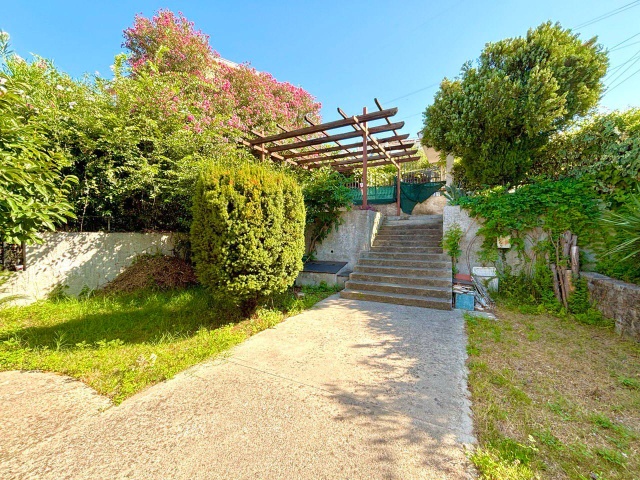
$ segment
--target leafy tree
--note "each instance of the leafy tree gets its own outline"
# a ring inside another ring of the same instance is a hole
[[[115,78],[107,80],[98,75],[76,80],[57,70],[51,62],[38,58],[28,63],[16,57],[7,57],[5,68],[6,75],[31,86],[30,101],[41,125],[45,126],[50,141],[66,153],[72,163],[65,171],[78,177],[79,182],[69,193],[79,219],[77,227],[86,230],[106,227],[105,217],[112,217],[111,227],[118,230],[188,230],[191,219],[191,204],[194,186],[202,165],[212,158],[224,157],[235,148],[235,140],[255,129],[269,133],[278,131],[278,126],[303,125],[305,115],[317,116],[319,105],[306,91],[245,66],[234,68],[218,63],[205,35],[195,30],[192,23],[167,11],[160,11],[152,20],[137,16],[133,27],[125,31],[125,46],[131,49],[129,58],[123,54],[116,57],[113,68]]]
[[[577,35],[559,25],[548,22],[528,31],[526,37],[509,38],[486,46],[475,66],[470,62],[464,65],[459,78],[454,80],[444,79],[432,105],[427,108],[424,114],[423,144],[460,157],[466,182],[471,185],[501,185],[517,183],[526,178],[532,168],[539,164],[550,137],[567,126],[575,117],[585,115],[597,102],[603,87],[602,80],[608,65],[607,56],[595,38],[583,42]]]
[[[198,181],[194,201],[191,235],[192,252],[199,280],[216,295],[239,303],[245,314],[251,313],[262,299],[274,293],[282,292],[292,285],[301,269],[304,250],[305,209],[301,190],[296,180],[284,171],[279,171],[267,164],[259,164],[248,160],[241,154],[237,154],[226,160],[212,163],[204,169]]]
[[[556,178],[567,175],[590,178],[596,190],[614,209],[627,204],[629,195],[640,190],[640,109],[636,108],[625,111],[615,111],[605,114],[596,114],[583,120],[569,131],[555,135],[546,149],[544,160],[537,168],[537,173]]]
[[[51,148],[28,100],[30,90],[29,85],[20,82],[0,72],[0,240],[9,243],[33,242],[38,241],[38,232],[44,229],[54,230],[55,224],[73,216],[73,208],[66,198],[75,177],[61,175],[61,168],[66,164],[66,160],[62,154]]]

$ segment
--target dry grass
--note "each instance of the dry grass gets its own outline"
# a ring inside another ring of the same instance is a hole
[[[470,387],[472,391],[474,419],[480,447],[473,460],[486,478],[615,479],[640,479],[640,345],[616,336],[610,323],[598,326],[582,324],[571,318],[558,318],[547,315],[525,315],[501,309],[496,320],[468,316]]]

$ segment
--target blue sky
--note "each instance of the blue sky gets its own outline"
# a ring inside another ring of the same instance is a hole
[[[159,7],[181,11],[211,38],[211,45],[224,57],[237,62],[249,61],[257,69],[271,72],[276,78],[302,86],[323,103],[323,118],[328,121],[338,118],[336,106],[351,114],[361,112],[364,105],[375,109],[373,98],[377,96],[385,107],[394,105],[400,107],[397,118],[406,120],[405,131],[415,134],[421,128],[421,113],[432,100],[438,82],[444,77],[456,77],[463,62],[477,57],[486,42],[525,34],[527,29],[548,20],[559,21],[564,26],[574,28],[624,5],[638,3],[625,11],[576,30],[584,39],[597,35],[601,43],[610,49],[628,39],[610,54],[611,68],[619,67],[604,83],[613,86],[633,74],[630,79],[611,90],[601,101],[605,108],[614,109],[640,105],[640,72],[634,76],[640,65],[640,27],[640,3],[629,0],[511,0],[477,1],[473,0],[319,1],[118,1],[59,1],[18,0],[4,4],[0,16],[0,29],[11,33],[13,50],[27,58],[31,52],[54,60],[61,69],[75,76],[98,71],[107,77],[114,55],[121,52],[122,30],[131,25],[136,12],[150,17]]]

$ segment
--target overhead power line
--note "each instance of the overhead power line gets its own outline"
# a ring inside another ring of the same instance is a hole
[[[411,92],[387,101],[385,102],[388,103],[392,103],[396,101],[413,95],[429,89],[437,86],[441,83],[440,82],[436,82],[420,89]]]
[[[618,50],[624,49],[630,47],[634,45],[640,44],[640,41],[636,41],[629,44],[612,49],[609,50],[609,52],[620,51]]]
[[[605,95],[607,94],[621,85],[639,73],[640,73],[640,69],[638,69],[624,79],[619,82],[615,85],[607,89],[607,91]]]
[[[627,10],[635,7],[640,5],[640,0],[635,0],[631,2],[615,9],[609,11],[583,23],[574,27],[575,30],[583,28],[591,25],[623,12]]]
[[[623,75],[637,63],[640,61],[640,50],[626,62],[624,63],[629,63],[632,59],[633,61],[630,65],[619,73],[612,79],[609,80],[609,84],[611,85]]]
[[[640,36],[640,32],[639,32],[626,39],[621,42],[620,42],[609,49],[607,50],[612,51],[621,45],[638,36]]]

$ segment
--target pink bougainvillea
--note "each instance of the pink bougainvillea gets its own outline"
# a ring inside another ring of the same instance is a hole
[[[209,37],[200,31],[180,13],[176,15],[168,10],[160,10],[151,20],[140,15],[135,18],[134,25],[124,31],[125,41],[123,45],[130,51],[129,62],[134,76],[144,72],[154,75],[164,75],[172,77],[171,83],[180,85],[178,96],[188,97],[189,111],[184,114],[185,128],[198,132],[212,126],[267,133],[278,132],[278,124],[287,128],[304,126],[305,114],[319,121],[320,104],[305,90],[285,82],[279,82],[270,74],[258,71],[248,65],[233,66],[221,61],[219,55],[209,46]],[[156,100],[168,103],[163,110],[171,109],[171,105],[185,105],[184,98],[171,100],[166,97]]]

